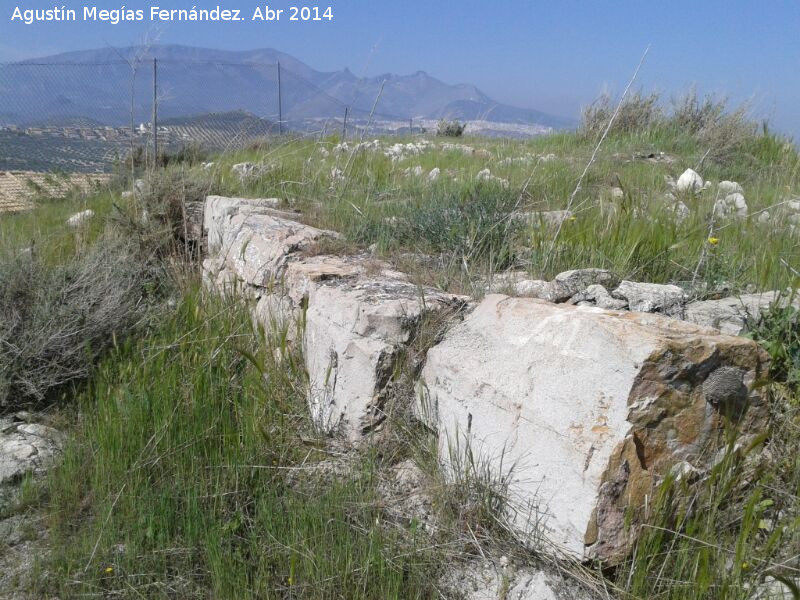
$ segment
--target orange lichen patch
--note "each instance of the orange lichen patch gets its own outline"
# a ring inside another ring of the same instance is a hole
[[[684,461],[701,468],[708,468],[713,451],[721,447],[726,424],[734,422],[751,435],[762,430],[767,421],[767,408],[763,396],[754,384],[767,373],[769,359],[763,349],[742,338],[722,336],[707,338],[691,336],[687,338],[672,340],[644,362],[628,399],[629,412],[627,420],[632,426],[631,433],[611,454],[599,492],[597,506],[584,534],[584,541],[591,556],[602,557],[607,564],[614,564],[627,556],[641,518],[646,497],[652,494],[658,481],[678,462]]]
[[[642,464],[640,442],[634,434],[619,445],[611,455],[604,482],[601,487],[597,505],[584,535],[584,543],[588,546],[592,546],[592,554],[603,557],[607,564],[615,564],[623,559],[628,553],[635,537],[635,529],[627,526],[629,510],[633,512],[634,518],[630,521],[635,525],[640,519],[635,518],[645,504],[645,499],[655,487],[655,475]]]
[[[0,213],[25,211],[34,207],[35,198],[61,198],[76,190],[85,193],[97,186],[107,183],[111,177],[106,174],[55,174],[21,171],[0,171]]]

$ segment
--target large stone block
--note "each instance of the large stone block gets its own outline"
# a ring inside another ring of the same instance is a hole
[[[208,264],[233,273],[233,278],[247,285],[264,288],[275,284],[283,275],[290,257],[297,254],[323,238],[338,236],[333,232],[325,231],[294,221],[266,214],[243,211],[221,219],[220,223],[208,228],[210,257],[219,259],[214,265]],[[219,243],[212,243],[212,239],[218,239]],[[210,279],[219,279],[212,275]]]
[[[390,398],[397,397],[396,383],[403,374],[398,372],[401,356],[421,327],[426,326],[424,316],[462,308],[466,299],[428,288],[421,288],[401,278],[384,274],[359,278],[342,277],[317,281],[310,291],[305,315],[304,352],[309,379],[309,405],[314,421],[324,430],[341,432],[353,441],[373,430],[385,420],[387,404]]]
[[[453,468],[452,456],[464,454],[466,448],[496,471],[512,466],[509,493],[509,518],[520,538],[534,546],[541,534],[557,549],[577,558],[617,562],[629,551],[644,504],[659,480],[675,466],[706,470],[720,447],[726,422],[735,422],[747,437],[765,428],[766,403],[753,383],[764,375],[768,359],[761,347],[747,339],[721,335],[710,329],[652,314],[615,312],[593,307],[556,305],[538,300],[491,295],[429,352],[421,377],[419,413],[439,434],[442,463]],[[635,526],[625,527],[628,514]]]
[[[236,198],[211,195],[206,197],[202,213],[203,229],[207,239],[207,248],[210,255],[218,253],[222,245],[223,234],[231,217],[239,213],[252,214],[268,214],[279,205],[279,200],[275,198],[263,199],[256,199]]]

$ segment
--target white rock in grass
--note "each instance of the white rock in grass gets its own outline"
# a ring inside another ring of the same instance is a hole
[[[509,181],[505,179],[496,176],[492,174],[490,170],[487,168],[478,172],[476,176],[476,180],[480,181],[491,182],[497,183],[504,187],[509,187]]]
[[[703,473],[710,469],[714,449],[724,446],[728,414],[734,418],[745,441],[762,432],[769,414],[763,390],[754,384],[765,374],[769,357],[753,340],[720,335],[715,331],[659,315],[605,311],[599,308],[556,305],[538,300],[489,295],[429,353],[422,373],[418,415],[438,432],[440,460],[450,474],[472,455],[475,466],[507,481],[506,521],[522,542],[551,552],[616,564],[630,552],[648,497],[651,501],[658,482],[677,462],[685,461]]]
[[[244,182],[245,180],[256,177],[262,174],[264,169],[263,165],[259,165],[249,162],[245,162],[232,165],[231,171],[239,177],[240,181]]]
[[[30,423],[13,423],[9,425],[0,420],[0,484],[5,483],[21,476],[27,472],[40,472],[48,467],[60,451],[64,438],[63,434],[52,428],[40,424]]]
[[[427,178],[430,183],[434,182],[439,179],[440,174],[440,170],[438,167],[434,167],[428,174]]]
[[[734,217],[738,219],[745,219],[748,215],[748,206],[744,196],[740,193],[734,193],[728,195],[723,198],[717,200],[714,205],[714,215],[719,218]]]
[[[688,206],[682,201],[678,200],[669,205],[669,209],[674,215],[676,223],[681,223],[687,219],[691,215],[690,210]]]
[[[741,185],[736,182],[724,180],[718,184],[718,189],[721,195],[723,196],[735,193],[743,194],[744,191]]]
[[[83,226],[87,224],[95,215],[94,210],[88,209],[83,211],[76,213],[69,217],[66,222],[66,225],[72,228],[78,228]]]
[[[702,190],[704,185],[704,182],[702,177],[692,169],[686,169],[677,181],[676,186],[677,191],[682,193],[691,192],[696,193]]]
[[[617,187],[612,187],[610,192],[610,196],[612,200],[623,200],[625,195],[624,192],[621,188]]]

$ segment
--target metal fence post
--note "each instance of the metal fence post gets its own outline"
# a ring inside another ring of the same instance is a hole
[[[282,101],[281,78],[281,72],[280,61],[277,64],[277,76],[278,92],[278,96],[279,128],[279,135],[282,134]]]
[[[346,132],[348,113],[349,107],[346,106],[345,109],[343,125],[342,132],[342,140],[343,142],[346,138]]]
[[[152,116],[153,144],[153,169],[155,170],[158,166],[158,110],[157,87],[157,74],[158,70],[156,57],[153,60],[153,93]]]

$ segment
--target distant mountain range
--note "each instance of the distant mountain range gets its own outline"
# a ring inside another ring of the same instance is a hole
[[[292,56],[270,49],[234,52],[174,45],[152,46],[143,56],[138,48],[109,48],[67,53],[14,63],[0,64],[0,124],[31,125],[83,121],[111,125],[123,125],[131,121],[131,63],[140,60],[133,86],[135,94],[134,119],[136,123],[149,121],[152,102],[152,58],[158,58],[159,116],[164,119],[217,112],[242,111],[273,120],[278,118],[277,63],[281,65],[282,119],[289,124],[312,120],[342,117],[346,106],[352,119],[366,119],[378,97],[374,118],[378,121],[453,118],[539,127],[543,130],[574,127],[575,120],[498,103],[471,84],[449,85],[421,71],[408,75],[387,74],[368,78],[357,77],[347,69],[333,72],[317,71]]]

